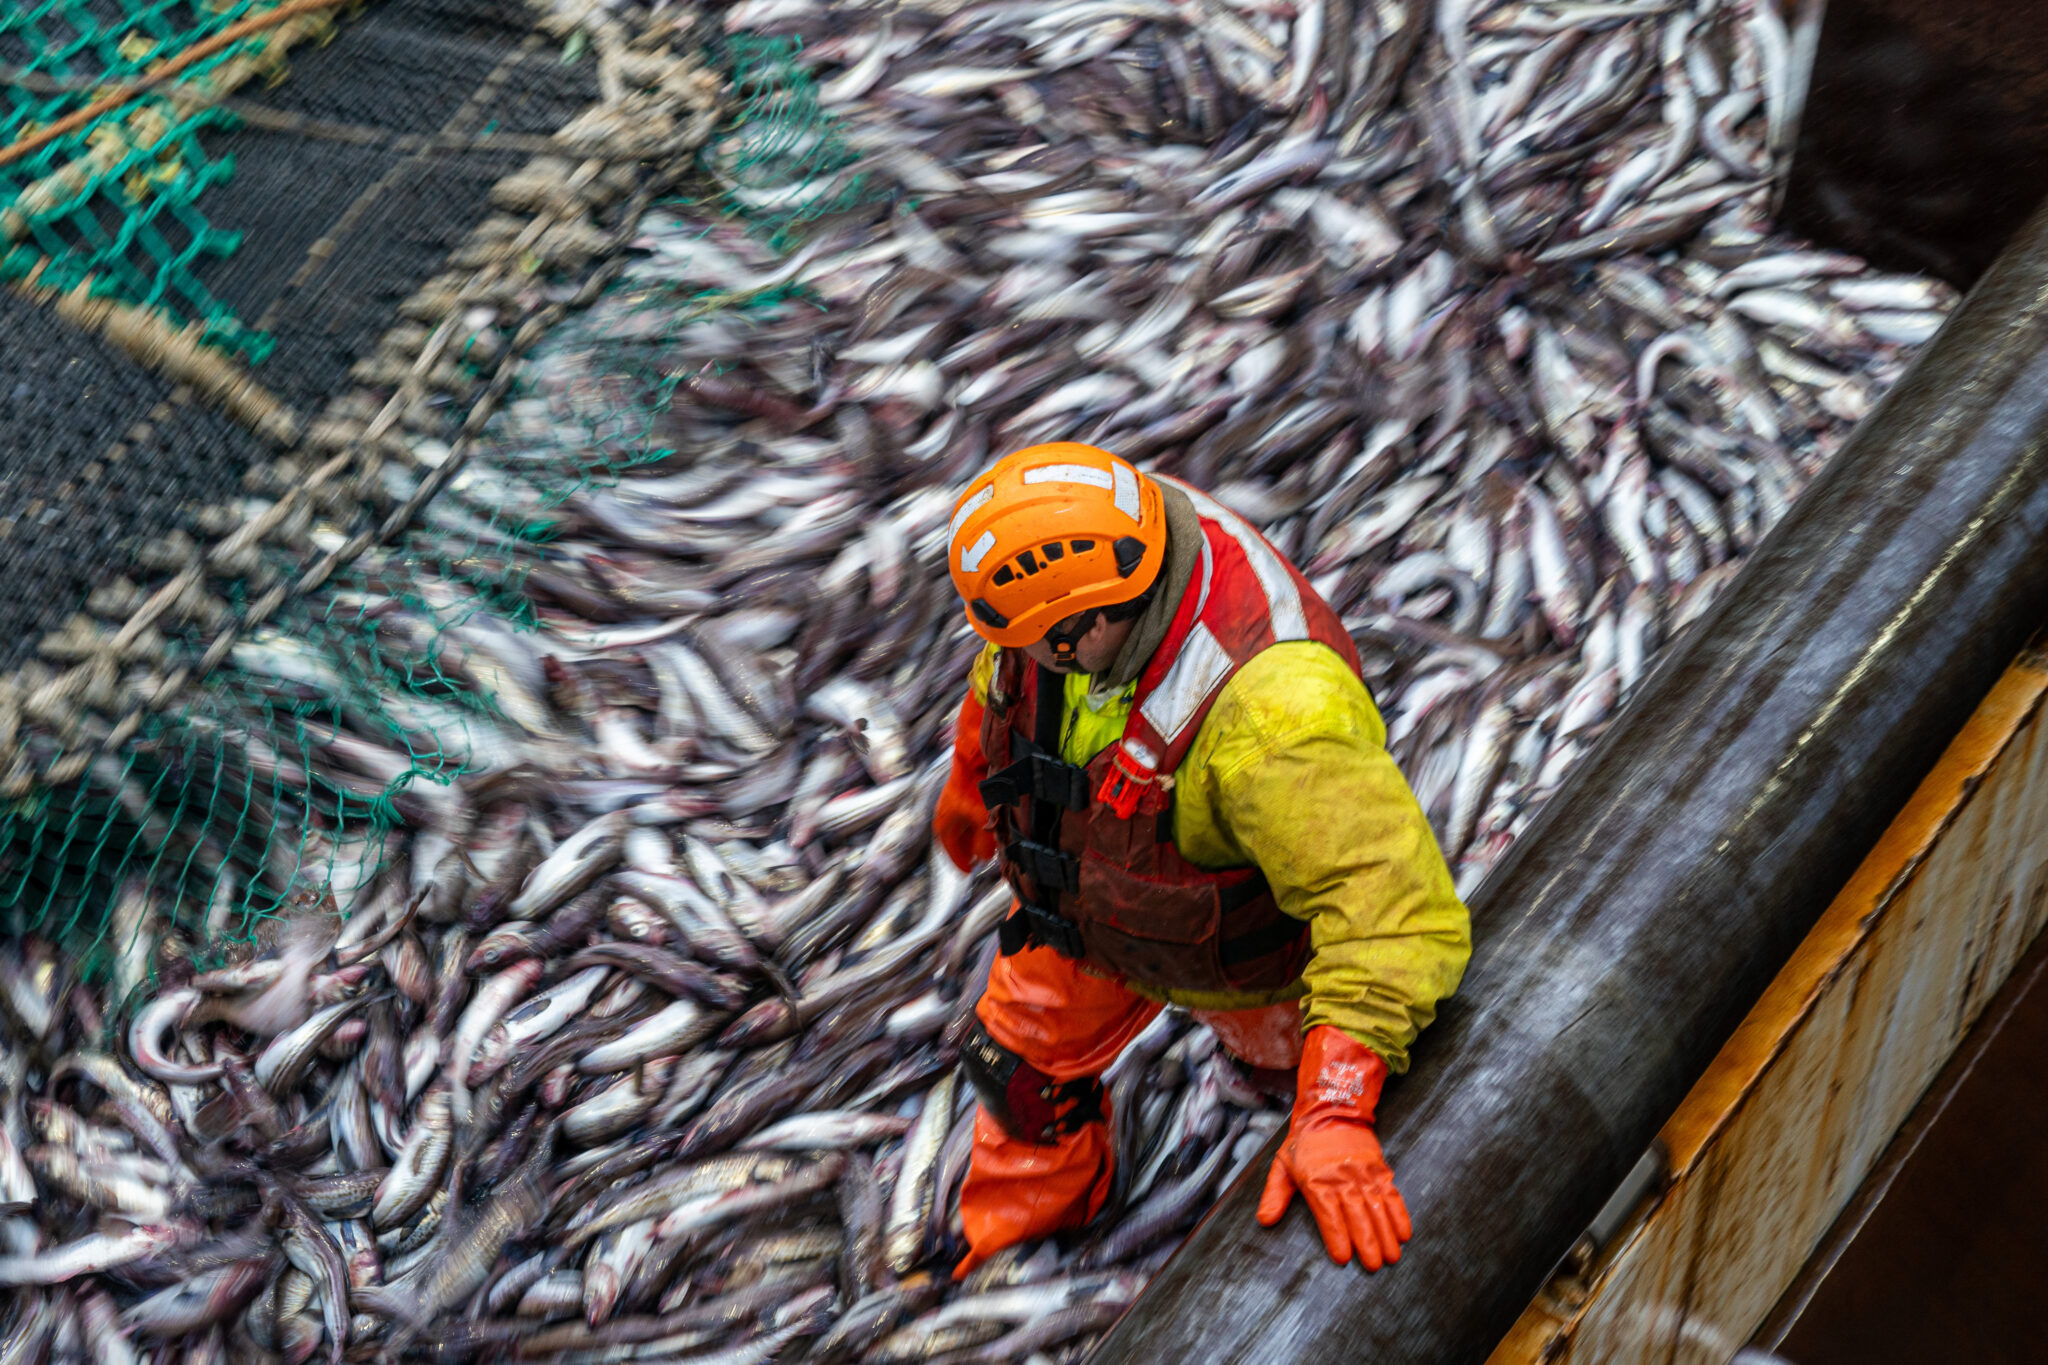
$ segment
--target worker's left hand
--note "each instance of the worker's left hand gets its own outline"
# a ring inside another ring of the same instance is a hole
[[[1399,1260],[1401,1244],[1413,1236],[1410,1216],[1373,1130],[1373,1112],[1388,1069],[1379,1055],[1327,1024],[1312,1029],[1306,1037],[1290,1131],[1272,1165],[1256,1217],[1263,1227],[1276,1225],[1298,1190],[1307,1204],[1332,1259],[1341,1265],[1355,1255],[1368,1272]]]

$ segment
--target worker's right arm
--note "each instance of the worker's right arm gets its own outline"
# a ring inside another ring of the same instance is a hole
[[[1292,640],[1255,655],[1226,685],[1178,774],[1176,836],[1185,855],[1202,866],[1256,865],[1262,870],[1282,911],[1309,922],[1313,953],[1303,972],[1305,1027],[1331,1025],[1378,1054],[1395,1074],[1407,1070],[1409,1045],[1458,985],[1470,955],[1470,920],[1423,811],[1386,748],[1384,727],[1363,685],[1334,651],[1319,643]]]

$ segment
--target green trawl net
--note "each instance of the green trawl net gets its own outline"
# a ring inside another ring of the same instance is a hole
[[[641,316],[644,288],[606,291],[657,196],[716,197],[716,184],[694,182],[723,84],[688,57],[638,50],[614,100],[559,113],[562,91],[592,77],[591,49],[638,40],[638,12],[580,41],[574,16],[562,25],[482,0],[386,0],[334,45],[454,70],[454,98],[424,131],[471,144],[406,160],[406,146],[376,143],[383,197],[357,215],[400,243],[333,232],[333,277],[286,295],[278,356],[248,371],[259,385],[277,363],[292,368],[294,401],[317,400],[336,335],[349,337],[341,391],[298,414],[299,441],[282,453],[191,425],[204,404],[24,297],[0,295],[0,324],[46,361],[0,405],[0,443],[51,453],[32,490],[0,476],[0,572],[17,588],[19,644],[0,672],[0,930],[62,944],[86,973],[104,972],[146,917],[209,959],[253,937],[288,905],[404,892],[408,867],[434,855],[406,832],[472,796],[455,781],[484,772],[522,781],[507,742],[558,767],[569,737],[548,732],[545,679],[506,641],[533,632],[552,580],[533,552],[576,521],[578,494],[672,453],[659,426],[679,383],[666,338],[679,326],[739,302],[718,290],[620,329],[615,319]],[[0,17],[0,63],[34,43],[49,71],[126,76],[151,60],[105,21],[106,5],[55,5]],[[351,256],[377,264],[363,282],[384,290],[384,333],[354,341],[355,316],[322,325],[321,300],[349,289]],[[406,214],[451,176],[466,184],[488,176],[451,251],[438,221],[414,231]],[[253,7],[208,8],[130,5],[161,22],[166,40],[217,31]],[[122,278],[82,244],[32,232],[18,249],[70,247],[75,271],[111,291]],[[111,171],[43,227],[101,214],[124,185]],[[556,134],[561,154],[492,151],[486,130]],[[328,127],[360,132],[374,114],[426,121],[422,110],[311,109]],[[15,133],[65,112],[14,87]],[[313,81],[308,98],[340,104],[355,87],[341,70]],[[64,157],[48,149],[9,168],[13,192]],[[198,477],[164,485],[188,450],[216,450]],[[179,314],[198,297],[137,289],[134,299]],[[164,179],[196,194],[210,168],[193,160]],[[114,397],[118,423],[72,401],[82,392]],[[585,311],[601,298],[613,323],[591,333]],[[120,69],[83,39],[132,55]],[[177,251],[226,245],[191,233]],[[265,290],[281,267],[257,259]],[[278,255],[252,235],[250,257]],[[70,279],[48,264],[39,285]]]
[[[208,103],[259,71],[278,72],[290,43],[333,22],[325,14],[298,16],[206,51],[201,48],[228,30],[277,10],[278,4],[254,0],[27,0],[0,11],[0,62],[10,68],[0,115],[0,278],[22,278],[44,263],[41,281],[66,290],[91,277],[94,292],[202,324],[208,341],[258,360],[269,344],[216,299],[198,277],[203,261],[234,252],[240,239],[211,225],[197,201],[233,171],[232,161],[209,153],[201,134],[232,123],[232,116]],[[123,85],[141,80],[197,51],[172,79],[52,139],[39,136]]]
[[[101,948],[109,910],[123,885],[147,884],[177,919],[218,947],[249,936],[294,893],[319,887],[344,904],[386,865],[384,837],[477,765],[478,752],[530,696],[512,677],[487,692],[474,681],[494,666],[477,656],[508,633],[533,630],[534,614],[521,588],[533,567],[528,549],[552,534],[562,505],[580,489],[661,454],[648,424],[625,430],[611,417],[587,424],[575,441],[588,457],[526,475],[483,472],[475,455],[397,540],[371,550],[234,641],[218,666],[163,714],[146,714],[126,744],[95,755],[83,779],[27,792],[0,815],[0,902],[21,928]],[[239,576],[210,584],[219,594],[159,620],[151,666],[138,659],[114,690],[140,697],[171,665],[197,666],[225,623],[248,617],[265,592],[299,571],[288,537],[262,544]],[[408,456],[366,468],[353,491],[306,515],[298,532],[317,552],[335,549],[414,497],[451,448],[444,439],[411,435]],[[276,505],[303,471],[286,458],[261,471],[251,506]],[[478,445],[495,452],[519,429],[521,398],[515,398]],[[48,670],[30,663],[13,695],[22,707]],[[658,406],[665,383],[650,375],[644,402]],[[170,568],[179,547],[161,544],[155,562]],[[61,763],[65,750],[50,745],[40,757]]]
[[[880,179],[864,172],[840,122],[821,104],[816,81],[801,60],[801,43],[795,38],[741,34],[728,36],[716,52],[730,78],[735,106],[722,137],[704,158],[724,190],[720,206],[755,227],[775,248],[786,249],[809,223],[878,200],[886,193]]]

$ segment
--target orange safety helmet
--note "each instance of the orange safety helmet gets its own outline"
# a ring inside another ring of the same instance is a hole
[[[1102,449],[1080,443],[1060,442],[1032,446],[1004,457],[967,487],[951,521],[947,564],[975,632],[1002,647],[1022,647],[1044,639],[1055,624],[1072,615],[1131,601],[1150,589],[1163,565],[1166,540],[1165,516],[1160,485],[1127,462]]]

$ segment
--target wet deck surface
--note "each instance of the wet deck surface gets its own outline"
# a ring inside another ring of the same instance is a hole
[[[1757,1339],[1795,1365],[1921,1365],[1933,1361],[1969,1361],[1974,1365],[2033,1365],[2048,1356],[2042,1331],[2041,1287],[2048,1282],[2048,1061],[2048,933],[2033,946],[1898,1136]]]

